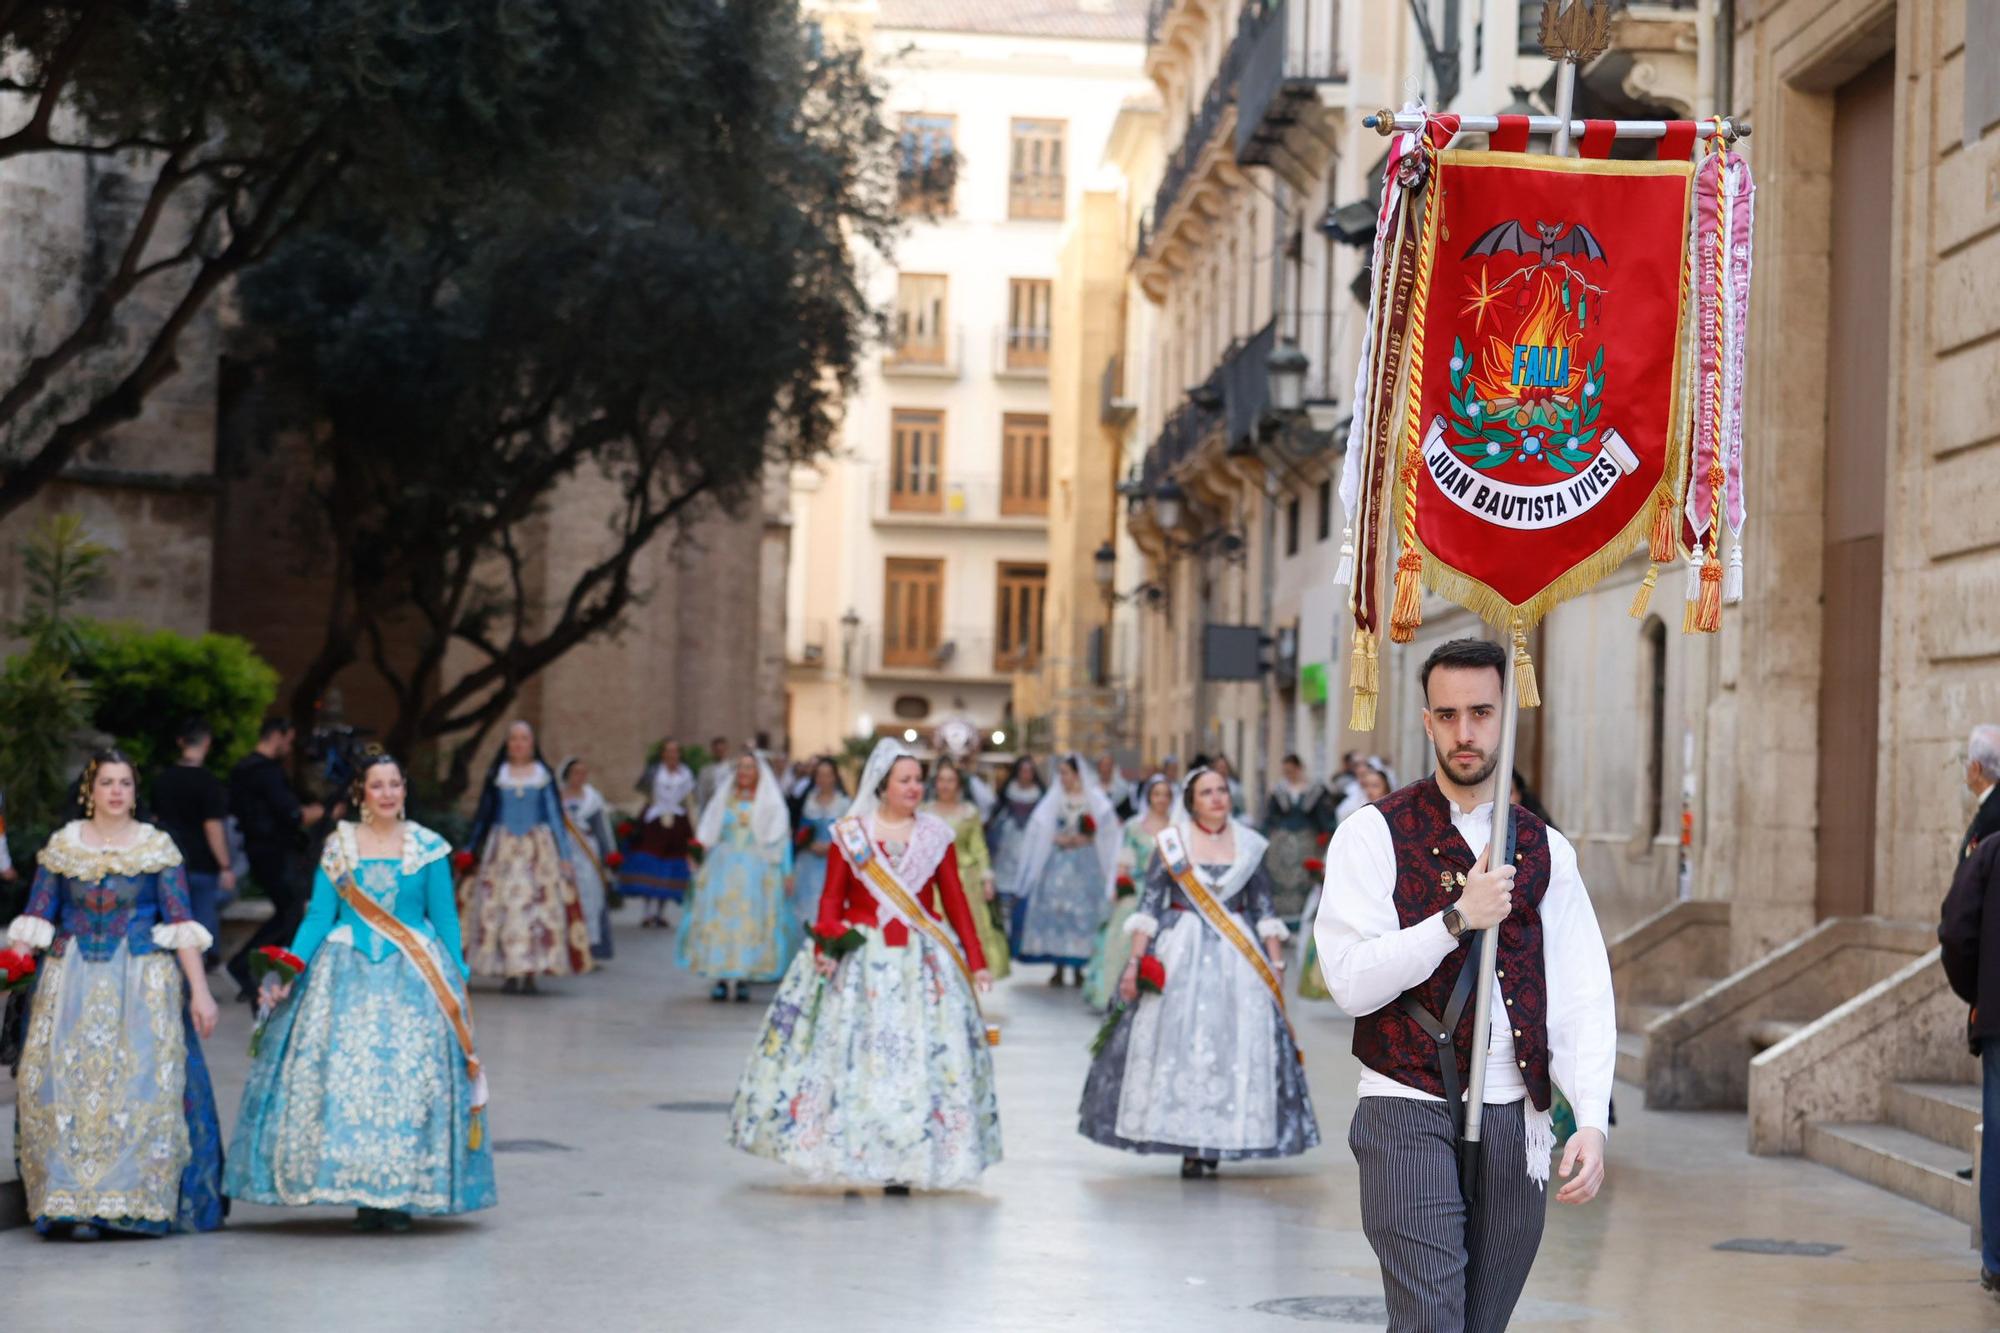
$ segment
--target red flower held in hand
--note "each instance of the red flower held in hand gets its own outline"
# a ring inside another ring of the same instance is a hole
[[[1097,823],[1090,814],[1086,813],[1079,817],[1078,827],[1081,834],[1087,837],[1096,835],[1097,830]]]
[[[605,868],[613,870],[623,867],[624,859],[623,854],[614,850],[603,857]]]
[[[1317,835],[1316,841],[1319,847],[1324,848],[1329,845],[1332,834],[1329,832],[1322,832]]]
[[[621,842],[629,840],[636,830],[636,826],[632,820],[624,820],[617,825],[615,831],[616,835]]]
[[[810,846],[815,839],[814,830],[811,825],[804,825],[799,828],[795,836],[795,845],[802,849]]]
[[[1166,970],[1162,961],[1156,956],[1149,954],[1142,958],[1139,964],[1137,976],[1138,987],[1143,992],[1159,993],[1163,992],[1167,979]]]
[[[306,963],[297,956],[284,948],[275,945],[262,947],[255,951],[249,961],[250,969],[255,977],[261,978],[267,975],[277,975],[282,982],[290,982],[306,970]]]
[[[1124,896],[1131,895],[1136,891],[1134,881],[1130,875],[1121,874],[1116,877],[1116,892],[1118,896]]]
[[[0,952],[0,993],[24,988],[34,976],[36,965],[33,955],[25,951],[10,949]]]
[[[471,871],[477,863],[477,858],[470,850],[462,850],[452,855],[451,862],[454,871],[461,874]]]
[[[1308,858],[1303,861],[1303,868],[1312,875],[1323,875],[1326,868],[1324,860],[1317,858]]]

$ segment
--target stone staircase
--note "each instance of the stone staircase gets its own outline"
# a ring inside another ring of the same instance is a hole
[[[1672,1004],[1652,1003],[1620,1004],[1617,1014],[1619,1029],[1617,1043],[1616,1077],[1643,1089],[1646,1081],[1645,1065],[1648,1042],[1647,1029],[1658,1019],[1678,1007]],[[1686,981],[1689,995],[1698,995],[1717,982],[1718,978],[1696,977]]]
[[[1976,1158],[1981,1118],[1980,1087],[1971,1083],[1891,1082],[1882,1086],[1882,1120],[1864,1123],[1811,1123],[1804,1130],[1804,1156],[1972,1225],[1978,1222],[1976,1183],[1956,1175]]]

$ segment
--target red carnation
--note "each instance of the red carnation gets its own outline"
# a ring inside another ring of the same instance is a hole
[[[1326,869],[1324,860],[1317,858],[1308,858],[1303,861],[1303,868],[1308,872],[1314,875],[1323,875]]]
[[[636,829],[635,823],[629,819],[619,822],[615,830],[617,838],[622,842],[627,841],[632,837]]]
[[[1148,954],[1140,960],[1137,975],[1138,988],[1143,992],[1162,993],[1166,984],[1167,977],[1163,962],[1155,955]]]
[[[622,853],[615,851],[606,854],[602,860],[607,869],[615,870],[622,867],[624,859]]]
[[[469,850],[461,850],[452,856],[451,863],[455,872],[462,874],[469,872],[475,867],[477,860],[474,854]]]
[[[828,958],[837,960],[861,945],[864,941],[859,931],[850,926],[838,925],[831,926],[815,924],[812,932],[816,938],[821,953]]]
[[[248,962],[253,975],[258,978],[274,974],[283,982],[290,982],[306,969],[306,963],[294,954],[280,946],[262,946],[256,950]]]
[[[803,825],[797,831],[795,837],[795,845],[801,849],[809,847],[815,839],[814,830],[811,825]]]
[[[1087,837],[1096,835],[1097,830],[1097,823],[1090,814],[1086,813],[1079,817],[1078,827],[1081,834]]]
[[[1317,836],[1316,842],[1319,847],[1324,848],[1330,844],[1331,832],[1320,832]]]
[[[32,954],[22,950],[10,949],[0,952],[0,993],[10,992],[19,989],[24,989],[32,979],[36,970],[36,963]]]
[[[1135,884],[1131,876],[1126,874],[1119,874],[1116,879],[1116,896],[1127,896],[1135,893]]]

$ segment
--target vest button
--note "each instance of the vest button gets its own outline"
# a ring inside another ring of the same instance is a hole
[[[1527,1063],[1524,1059],[1517,1062],[1520,1068],[1524,1069],[1527,1067]]]
[[[1508,1007],[1512,1007],[1515,1001],[1511,998],[1506,998],[1505,1003]]]
[[[1505,974],[1504,970],[1496,970],[1496,978],[1504,978]]]
[[[1513,1032],[1514,1037],[1519,1038],[1523,1036],[1523,1033],[1521,1029],[1514,1029]]]

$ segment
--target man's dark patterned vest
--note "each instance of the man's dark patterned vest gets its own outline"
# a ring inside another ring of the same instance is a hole
[[[1542,926],[1539,908],[1550,882],[1550,856],[1546,826],[1518,804],[1513,807],[1517,868],[1513,908],[1500,927],[1496,974],[1513,1032],[1515,1055],[1534,1107],[1546,1111],[1550,1105],[1549,1052]],[[1432,775],[1410,785],[1376,803],[1391,832],[1396,864],[1394,899],[1402,928],[1413,926],[1451,906],[1459,894],[1458,875],[1469,874],[1477,859],[1451,822],[1451,808]],[[1438,1045],[1398,1003],[1393,1001],[1380,1010],[1356,1019],[1352,1053],[1372,1070],[1441,1098],[1445,1092],[1438,1066]],[[1444,1014],[1462,966],[1478,967],[1471,932],[1412,993],[1432,1014]],[[1468,1087],[1475,1003],[1468,1000],[1454,1036],[1460,1087]]]

